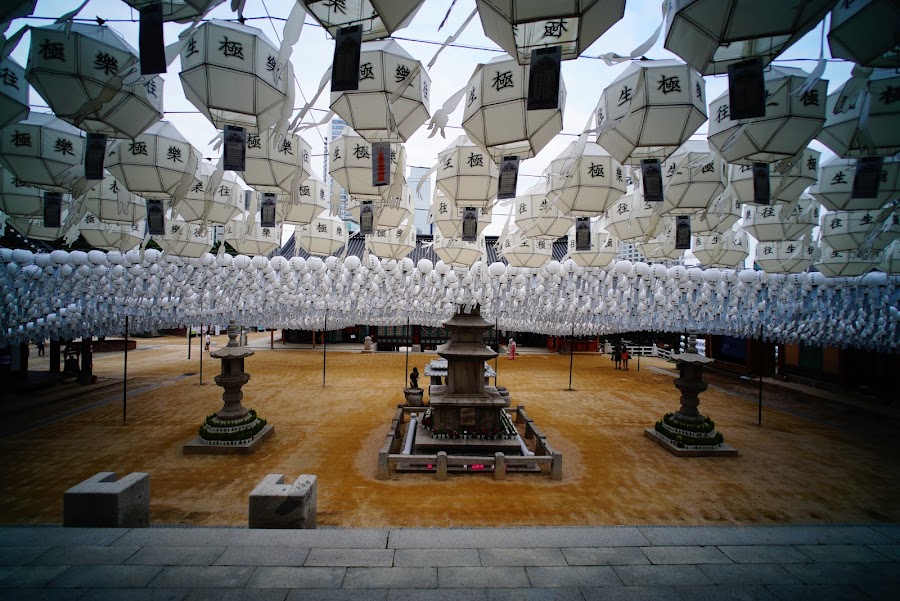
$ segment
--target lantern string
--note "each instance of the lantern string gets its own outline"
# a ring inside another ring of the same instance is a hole
[[[456,32],[445,40],[427,65],[429,70],[436,62],[439,56],[447,46],[454,42],[462,33],[477,13],[477,7],[469,15]]]

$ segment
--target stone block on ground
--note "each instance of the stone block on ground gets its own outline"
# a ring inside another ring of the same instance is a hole
[[[101,472],[67,490],[64,495],[64,508],[63,525],[69,527],[92,527],[129,528],[148,527],[150,523],[149,505],[150,501],[149,473],[135,472],[116,480],[115,472]]]
[[[301,474],[293,484],[284,484],[284,474],[268,474],[251,493],[249,497],[249,528],[272,528],[315,529],[317,510],[317,476]]]

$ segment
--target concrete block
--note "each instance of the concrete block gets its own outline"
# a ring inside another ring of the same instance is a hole
[[[562,453],[554,451],[552,454],[552,459],[551,463],[550,474],[551,480],[557,481],[562,480],[562,460],[563,462]]]
[[[387,450],[383,450],[379,452],[378,459],[378,463],[376,477],[379,480],[388,480],[390,475],[389,452],[389,445]]]
[[[138,528],[150,526],[149,508],[150,502],[149,473],[134,472],[117,481],[115,472],[101,472],[67,490],[64,495],[64,509],[63,526],[70,527]]]
[[[447,480],[447,454],[444,450],[437,453],[437,463],[436,474],[437,480]]]
[[[249,528],[286,528],[315,529],[317,512],[317,477],[313,475],[300,475],[294,483],[289,485],[284,484],[284,474],[268,474],[249,496]]]
[[[494,478],[497,480],[506,480],[506,466],[505,455],[500,452],[495,453]]]

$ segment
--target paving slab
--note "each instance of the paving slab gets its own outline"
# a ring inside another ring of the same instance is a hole
[[[872,529],[880,533],[893,539],[895,542],[900,543],[900,525],[884,524],[886,525],[878,525],[872,526]]]
[[[167,566],[162,568],[158,575],[151,583],[150,587],[177,588],[231,588],[244,586],[255,569],[250,567],[199,566]]]
[[[690,586],[676,587],[678,598],[687,601],[777,601],[776,597],[762,586],[745,586]]]
[[[580,590],[576,588],[528,588],[524,589],[487,589],[487,596],[488,601],[583,601],[584,598]]]
[[[663,565],[670,564],[700,564],[723,563],[732,563],[731,559],[714,546],[668,546],[666,547],[641,547],[640,549],[651,563]]]
[[[896,562],[900,562],[900,544],[896,545],[872,545],[871,548],[883,555],[892,561]]]
[[[502,548],[557,547],[626,546],[644,546],[650,544],[637,527],[623,526],[624,527],[540,528],[506,528],[500,529],[478,528],[426,529],[391,529],[388,548]]]
[[[5,547],[44,546],[50,547],[59,546],[103,546],[111,544],[130,531],[130,529],[110,528],[79,528],[55,526],[5,526],[0,528],[0,546]]]
[[[268,547],[256,546],[243,547],[239,546],[227,547],[223,553],[214,561],[214,565],[272,566],[293,566],[298,567],[303,566],[310,550],[304,547],[282,546],[273,545]]]
[[[877,583],[865,582],[856,586],[872,599],[878,601],[896,601],[897,593],[897,588],[896,583]]]
[[[397,549],[394,553],[394,567],[403,567],[426,566],[464,567],[481,566],[481,561],[478,549]]]
[[[41,546],[26,546],[22,547],[0,547],[0,566],[17,566],[27,564],[49,551],[53,547]]]
[[[312,549],[308,555],[303,565],[309,566],[342,567],[393,567],[394,550],[390,549]]]
[[[143,528],[129,531],[114,544],[144,546],[292,546],[310,548],[386,548],[388,529],[317,529],[311,530],[227,528]]]
[[[559,548],[527,548],[513,549],[494,548],[479,550],[481,565],[486,567],[515,566],[567,566],[566,560]]]
[[[14,591],[0,588],[0,598],[7,599],[15,599],[15,601],[74,601],[83,597],[85,593],[85,589],[51,589],[45,588],[15,589]]]
[[[635,587],[614,587],[592,588],[582,587],[581,591],[586,601],[672,601],[678,598],[676,588],[668,586],[639,586]]]
[[[432,567],[358,568],[348,568],[343,583],[343,588],[436,588],[438,584],[437,569]]]
[[[438,567],[438,587],[443,588],[526,588],[531,586],[524,567]]]
[[[877,583],[900,583],[900,570],[892,563],[869,564],[865,563],[812,563],[810,564],[785,564],[784,568],[803,582],[809,584],[854,584],[859,585]]]
[[[756,585],[779,584],[801,584],[799,580],[779,564],[710,564],[697,566],[705,574],[717,585]]]
[[[558,567],[553,566],[549,567],[527,567],[526,572],[532,586],[547,588],[559,587],[606,586],[621,586],[622,583],[611,566],[574,566]]]
[[[671,585],[711,585],[712,581],[696,566],[650,565],[629,565],[627,566],[613,566],[612,568],[620,578],[624,586],[648,586]]]
[[[222,547],[173,547],[151,546],[141,548],[125,561],[125,565],[179,565],[183,566],[198,565],[206,566],[213,565],[226,549]],[[115,546],[109,548],[114,549],[120,548]]]
[[[347,568],[306,567],[283,567],[273,566],[256,568],[252,576],[245,586],[249,588],[314,588],[325,589],[340,588]]]
[[[851,585],[770,585],[765,588],[781,601],[858,601],[867,597],[861,589]]]
[[[808,563],[812,561],[810,557],[796,550],[793,546],[787,545],[725,545],[717,547],[735,563]]]
[[[392,589],[388,591],[387,597],[387,601],[487,601],[487,591],[481,588],[475,589],[466,589]]]
[[[184,601],[284,601],[289,593],[288,588],[254,589],[241,588],[235,589],[209,588],[201,588],[197,589],[192,589]]]
[[[68,570],[69,566],[20,566],[22,567],[4,568],[0,573],[0,588],[38,588],[43,587],[63,573]]]
[[[890,537],[867,526],[699,526],[681,527],[659,526],[646,526],[638,528],[653,546],[682,545],[752,545],[756,544],[775,545],[830,544],[890,544],[894,541]]]
[[[49,587],[66,588],[137,588],[146,587],[160,572],[162,568],[158,566],[91,565],[71,566],[63,573],[49,583]]]
[[[384,589],[358,589],[354,590],[346,589],[291,589],[286,597],[287,601],[386,601],[388,597],[388,590]]]
[[[141,548],[124,546],[117,547],[101,546],[69,546],[65,547],[56,547],[30,562],[34,565],[121,565]]]
[[[189,592],[187,589],[152,589],[130,588],[113,588],[109,589],[90,589],[84,596],[79,598],[80,601],[183,601]]]
[[[883,562],[892,561],[888,557],[867,546],[861,545],[796,545],[796,549],[816,562],[832,563],[873,562]]]
[[[639,547],[576,547],[574,548],[562,548],[561,551],[569,565],[645,565],[651,563]]]

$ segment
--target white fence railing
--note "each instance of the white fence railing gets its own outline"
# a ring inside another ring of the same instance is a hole
[[[637,346],[627,345],[629,352],[632,356],[638,356],[636,355],[647,356],[660,357],[668,360],[672,358],[672,355],[676,354],[676,350],[669,350],[658,347],[654,344],[649,346]],[[705,356],[705,349],[698,346],[698,353]],[[611,345],[610,348],[605,351],[607,354],[611,353]]]

